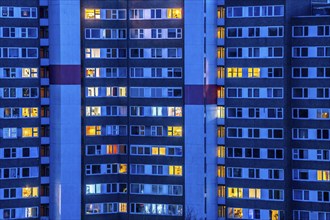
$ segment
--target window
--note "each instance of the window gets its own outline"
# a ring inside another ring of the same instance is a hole
[[[182,127],[180,126],[168,126],[167,129],[168,130],[168,134],[166,135],[171,136],[182,137]]]
[[[134,125],[136,126],[131,126],[131,136],[145,136],[145,126],[141,125]]]
[[[173,9],[167,9],[167,18],[181,19],[182,17],[182,13],[180,8],[175,8]]]
[[[89,136],[97,136],[101,135],[101,126],[86,126],[86,135]]]
[[[32,137],[38,137],[38,127],[30,127],[28,128],[22,128],[22,136],[23,138]]]
[[[3,139],[12,139],[17,138],[17,128],[3,128]]]
[[[228,187],[228,198],[243,198],[243,188],[236,188]]]
[[[22,188],[22,198],[38,197],[38,187],[24,187],[26,188]]]
[[[248,194],[249,199],[260,199],[261,197],[261,191],[260,189],[252,188],[247,189],[249,190],[249,196]]]
[[[169,166],[169,175],[182,176],[182,166]]]

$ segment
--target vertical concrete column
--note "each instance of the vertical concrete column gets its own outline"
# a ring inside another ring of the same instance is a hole
[[[186,216],[196,217],[196,219],[206,219],[205,207],[206,205],[205,188],[205,143],[204,134],[205,136],[204,117],[205,110],[204,101],[204,9],[204,1],[200,0],[185,0],[184,5],[184,79],[185,95],[184,118],[184,127],[185,141],[184,145],[185,167],[185,208]]]
[[[81,66],[80,43],[80,0],[49,0],[49,37],[50,69],[50,169],[50,219],[59,220],[81,220],[81,111]]]
[[[216,123],[216,23],[216,1],[190,0],[186,0],[184,6],[185,23],[184,26],[184,56],[185,62],[184,66],[185,74],[185,111],[184,113],[185,121],[185,195],[186,215],[190,214],[198,219],[217,220],[217,194],[216,170],[217,166],[216,155],[216,134],[217,130]],[[212,17],[208,17],[210,12]]]
[[[206,194],[208,199],[207,200],[207,219],[218,219],[217,180],[216,176],[217,172],[217,99],[216,95],[217,89],[217,62],[216,58],[217,50],[217,6],[218,0],[207,0],[205,5],[206,13],[206,21],[205,25],[206,29],[206,54],[206,77],[205,93],[206,105],[206,146],[207,144],[206,153],[206,173],[207,177],[206,186],[207,190]]]

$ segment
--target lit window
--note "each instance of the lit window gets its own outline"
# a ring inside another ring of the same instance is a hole
[[[244,69],[240,68],[233,67],[231,68],[227,68],[227,78],[242,78],[242,70]]]
[[[158,147],[152,147],[152,155],[158,155],[159,153]]]
[[[126,97],[126,87],[119,87],[119,96],[122,97]]]
[[[217,106],[217,117],[220,118],[225,118],[225,107],[223,106]]]
[[[226,187],[223,185],[218,185],[218,197],[224,198],[226,193],[225,191]]]
[[[228,190],[228,198],[243,198],[243,188],[235,188],[229,187]]]
[[[218,27],[217,34],[217,38],[222,39],[226,38],[225,37],[225,28],[223,27]]]
[[[225,48],[223,47],[218,47],[217,50],[217,58],[225,58]]]
[[[217,156],[220,158],[224,158],[225,156],[225,147],[223,146],[218,146],[217,149]]]
[[[25,137],[38,137],[38,127],[29,127],[27,128],[22,128],[22,135],[23,139]]]
[[[159,155],[166,155],[166,148],[162,147],[160,147],[159,150]]]
[[[169,175],[183,176],[182,175],[182,166],[169,166]]]
[[[119,212],[127,212],[127,203],[119,203]]]
[[[317,170],[317,180],[320,181],[330,181],[330,171],[326,170]]]
[[[168,126],[168,136],[174,136],[181,137],[182,135],[182,127],[180,126]]]
[[[181,19],[182,17],[182,13],[180,8],[176,8],[172,9],[168,9],[167,12],[167,18]]]
[[[260,68],[248,68],[248,77],[251,78],[260,78]]]
[[[220,177],[224,178],[225,176],[225,166],[218,166],[217,169],[217,176]]]
[[[241,208],[228,208],[228,216],[229,218],[242,219],[243,217],[243,209]]]
[[[22,108],[22,117],[38,117],[38,108]]]
[[[249,198],[258,199],[260,199],[260,189],[256,189],[250,188],[249,191]]]
[[[85,9],[85,19],[100,19],[100,9]]]
[[[118,145],[116,144],[112,145],[107,145],[107,154],[118,154]]]
[[[34,197],[38,197],[38,187],[26,187],[22,189],[22,196],[23,198]]]
[[[127,164],[120,164],[119,171],[119,173],[127,173]]]
[[[271,210],[269,211],[270,219],[271,220],[278,220],[279,218],[279,211],[277,210]]]
[[[89,136],[101,135],[101,126],[86,126],[86,135]]]

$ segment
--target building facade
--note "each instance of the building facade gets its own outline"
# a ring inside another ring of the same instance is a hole
[[[330,219],[329,204],[329,112],[329,36],[330,19],[326,2],[312,3],[308,0],[298,1],[206,0],[131,1],[47,0],[16,1],[2,0],[0,8],[0,219],[80,220],[107,219],[249,219],[311,219],[326,220]]]

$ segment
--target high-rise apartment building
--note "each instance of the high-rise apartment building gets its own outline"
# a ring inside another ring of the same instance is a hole
[[[225,98],[226,119],[225,124],[226,140],[225,144],[226,154],[225,164],[226,170],[226,194],[221,194],[226,197],[225,204],[226,208],[218,209],[221,217],[231,219],[323,219],[329,219],[329,193],[330,169],[329,148],[328,101],[329,79],[327,75],[330,63],[329,30],[330,20],[328,8],[324,4],[307,1],[241,1],[226,1],[225,44],[226,55],[225,66],[225,89],[219,88],[220,92],[226,91]]]
[[[234,219],[257,219],[270,220],[291,219],[329,220],[330,166],[329,122],[330,32],[330,15],[327,2],[318,2],[287,0],[110,0],[33,0],[29,1],[3,0],[0,4],[0,219],[80,220],[129,219],[163,220],[168,219],[204,219],[211,220]]]

